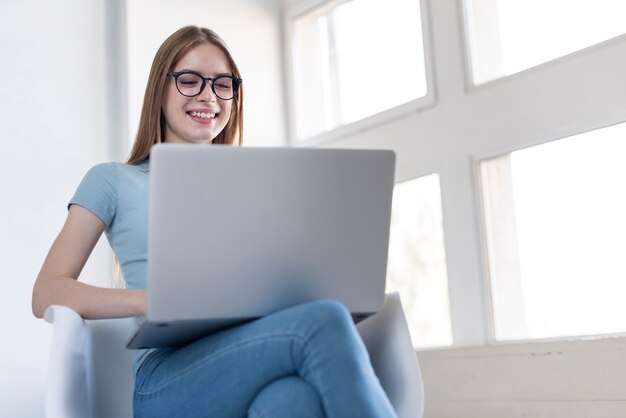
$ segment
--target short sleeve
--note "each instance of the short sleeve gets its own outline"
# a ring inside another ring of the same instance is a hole
[[[88,210],[101,219],[108,228],[115,216],[117,210],[118,194],[118,186],[117,171],[114,163],[103,163],[95,166],[88,171],[79,185],[74,195],[68,204],[68,207],[75,204]]]

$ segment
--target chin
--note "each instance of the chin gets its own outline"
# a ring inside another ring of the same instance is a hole
[[[187,138],[187,142],[192,143],[201,144],[212,143],[213,139],[218,135],[212,136],[214,135],[198,135],[196,136],[190,136]]]
[[[213,139],[197,139],[199,140],[195,140],[189,141],[190,143],[199,144],[212,144]]]

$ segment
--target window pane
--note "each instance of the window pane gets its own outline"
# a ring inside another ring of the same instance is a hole
[[[395,185],[394,190],[387,283],[387,292],[399,291],[410,329],[414,345],[421,348],[452,345],[452,339],[442,217],[439,178],[437,173]]]
[[[483,192],[496,337],[500,340],[555,337],[625,332],[624,297],[626,293],[626,265],[623,261],[626,248],[626,167],[623,161],[626,150],[626,123],[547,144],[515,152],[507,156],[482,162],[480,166]]]
[[[466,5],[474,79],[475,84],[480,84],[490,80],[515,73],[606,40],[626,33],[626,1],[620,0],[466,0]]]
[[[403,104],[426,95],[426,80],[419,0],[388,0],[383,5],[377,0],[328,1],[321,7],[296,18],[293,23],[293,60],[297,133],[298,139],[305,139],[338,127]]]
[[[379,0],[356,0],[344,4],[333,11],[332,17],[335,33],[335,48],[337,71],[340,124],[346,124],[413,100],[426,94],[426,87],[423,45],[421,33],[419,0],[387,0],[382,8]]]

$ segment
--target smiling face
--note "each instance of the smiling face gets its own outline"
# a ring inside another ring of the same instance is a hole
[[[222,131],[229,121],[233,100],[221,100],[214,94],[208,80],[204,89],[198,96],[192,97],[183,96],[177,89],[174,77],[168,77],[163,105],[163,113],[165,117],[165,141],[169,143],[210,143]],[[202,43],[189,50],[175,66],[172,72],[193,71],[205,77],[216,77],[220,75],[231,75],[232,71],[225,53],[218,47],[209,43]]]

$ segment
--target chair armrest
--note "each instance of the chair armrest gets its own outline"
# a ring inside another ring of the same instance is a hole
[[[88,363],[90,337],[89,327],[79,314],[70,308],[58,305],[52,305],[45,310],[44,317],[45,321],[53,325],[52,340],[48,365],[45,409],[47,418],[88,418],[92,416],[90,407],[89,388],[90,381]]]

